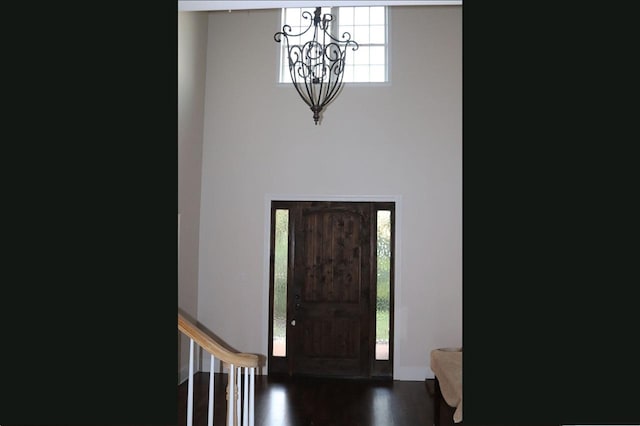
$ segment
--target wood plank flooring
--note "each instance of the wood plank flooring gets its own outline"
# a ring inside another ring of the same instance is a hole
[[[256,426],[416,426],[433,424],[433,400],[425,381],[373,381],[342,379],[300,378],[265,376],[256,376]],[[193,424],[197,426],[206,425],[209,379],[209,373],[197,373],[194,377],[194,411]],[[227,382],[226,375],[214,374],[214,394],[215,398],[214,425],[224,426],[226,413],[225,387]],[[178,426],[186,426],[187,381],[178,387]]]

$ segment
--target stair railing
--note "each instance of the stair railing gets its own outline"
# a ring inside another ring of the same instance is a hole
[[[208,426],[213,426],[214,408],[214,363],[216,358],[229,366],[228,382],[226,395],[227,407],[226,426],[254,426],[255,420],[255,378],[256,370],[259,366],[259,355],[236,352],[227,348],[188,319],[178,312],[178,330],[190,338],[188,390],[187,397],[187,426],[193,426],[193,404],[194,346],[197,345],[210,354],[211,358],[211,368],[209,388],[208,415]]]

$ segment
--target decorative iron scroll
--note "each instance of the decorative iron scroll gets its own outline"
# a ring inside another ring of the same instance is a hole
[[[280,44],[284,36],[289,70],[293,84],[300,96],[313,112],[313,119],[317,126],[322,111],[336,96],[341,91],[346,60],[346,50],[350,45],[354,52],[359,47],[358,43],[351,39],[351,34],[345,31],[339,39],[330,33],[330,24],[334,18],[332,14],[325,14],[321,16],[321,8],[317,7],[313,16],[307,11],[302,12],[302,18],[309,21],[309,25],[300,34],[291,34],[291,26],[285,24],[280,32],[274,33],[274,40]],[[313,38],[305,43],[293,44],[289,38],[297,37],[300,42],[303,36],[313,28]]]

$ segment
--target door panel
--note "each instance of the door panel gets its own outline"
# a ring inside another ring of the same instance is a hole
[[[371,231],[371,207],[366,203],[310,202],[300,204],[295,213],[293,290],[290,294],[289,304],[292,308],[288,328],[292,350],[291,368],[292,374],[364,377],[369,376],[371,259],[372,254]]]

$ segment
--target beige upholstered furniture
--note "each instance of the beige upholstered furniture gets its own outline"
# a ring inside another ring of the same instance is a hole
[[[430,354],[430,366],[435,375],[436,381],[436,406],[434,410],[436,415],[435,424],[439,425],[439,399],[440,395],[449,406],[455,409],[453,416],[453,422],[458,423],[462,422],[462,347],[458,348],[444,348],[432,350]]]

